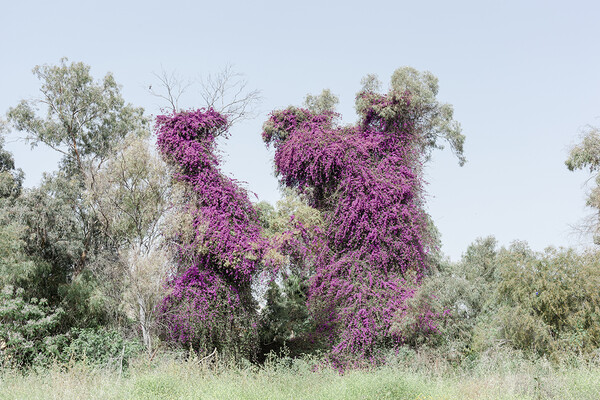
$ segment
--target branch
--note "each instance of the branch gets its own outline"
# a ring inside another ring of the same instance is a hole
[[[152,74],[159,80],[159,91],[154,91],[151,84],[149,87],[149,92],[154,96],[167,101],[173,112],[179,111],[179,99],[192,84],[190,81],[183,81],[181,77],[172,72],[170,75],[162,68],[160,74],[154,73]]]
[[[242,74],[234,72],[231,65],[227,65],[223,70],[214,76],[209,74],[206,79],[201,80],[201,95],[207,107],[211,107],[220,113],[226,115],[228,119],[226,130],[239,121],[251,118],[256,116],[256,105],[261,101],[260,90],[246,91],[247,83]]]

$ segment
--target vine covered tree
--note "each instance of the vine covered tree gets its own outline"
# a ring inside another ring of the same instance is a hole
[[[351,362],[363,362],[376,359],[376,350],[404,342],[403,334],[392,328],[393,318],[406,312],[406,300],[412,296],[421,277],[427,268],[428,239],[428,218],[423,209],[423,191],[420,172],[431,148],[439,147],[438,138],[446,138],[463,164],[462,148],[464,140],[458,124],[452,118],[452,107],[436,101],[437,79],[429,73],[421,74],[411,68],[402,68],[393,73],[391,88],[387,94],[377,94],[378,83],[372,75],[363,80],[363,90],[357,94],[356,108],[361,120],[355,126],[341,126],[337,124],[338,115],[328,107],[310,107],[315,111],[293,107],[272,113],[264,125],[263,140],[275,148],[275,170],[282,184],[296,190],[315,208],[323,213],[324,227],[314,275],[310,279],[308,301],[309,308],[321,335],[328,338],[331,347],[330,358],[336,364],[343,366]],[[435,315],[425,310],[415,321],[418,330],[435,332]],[[309,106],[319,104],[313,99],[308,99]]]
[[[171,282],[170,292],[161,305],[162,315],[161,319],[166,328],[166,334],[172,340],[200,351],[210,351],[214,349],[237,356],[251,357],[256,350],[258,333],[256,304],[252,296],[251,287],[253,277],[262,265],[267,243],[262,237],[259,217],[246,192],[233,180],[227,177],[220,171],[218,158],[215,153],[217,136],[226,133],[227,118],[210,108],[208,110],[186,111],[157,117],[158,148],[164,158],[174,169],[174,180],[182,186],[185,194],[181,207],[181,230],[175,231],[171,240],[181,273]]]

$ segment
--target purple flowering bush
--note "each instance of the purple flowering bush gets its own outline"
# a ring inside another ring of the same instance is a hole
[[[174,167],[174,179],[186,187],[188,198],[180,211],[191,217],[191,235],[181,235],[174,238],[176,258],[182,273],[170,282],[170,292],[163,302],[161,308],[161,318],[168,338],[187,347],[211,351],[215,348],[219,351],[241,356],[250,357],[256,349],[257,321],[256,303],[252,297],[251,286],[252,278],[262,265],[267,242],[262,237],[257,213],[244,190],[233,180],[227,177],[220,171],[215,142],[216,137],[226,133],[226,118],[212,109],[187,111],[157,117],[158,148],[163,157]]]
[[[422,113],[418,106],[411,106],[411,92],[393,90],[385,96],[366,90],[358,94],[357,100],[360,122],[353,126],[337,126],[337,114],[329,111],[316,114],[305,109],[292,107],[272,113],[263,130],[263,140],[275,148],[275,168],[282,184],[295,189],[315,208],[322,212],[325,226],[319,239],[322,244],[316,257],[314,274],[310,278],[307,303],[318,333],[328,341],[331,350],[329,356],[333,364],[342,367],[377,362],[378,350],[403,344],[404,338],[396,323],[407,311],[406,300],[413,296],[427,265],[427,216],[422,207],[422,182],[420,178],[422,139],[416,126]],[[422,317],[414,318],[416,326],[411,328],[434,332],[437,314],[423,309]]]

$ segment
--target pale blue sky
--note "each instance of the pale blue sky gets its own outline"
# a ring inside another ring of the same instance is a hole
[[[578,237],[571,228],[591,211],[585,208],[585,182],[590,174],[569,172],[563,164],[569,150],[586,124],[600,124],[600,3],[593,1],[415,1],[411,2],[391,1],[309,1],[289,3],[282,1],[177,2],[153,1],[1,1],[0,17],[0,113],[24,98],[35,98],[40,84],[30,71],[36,64],[56,64],[62,56],[92,65],[92,74],[99,79],[109,70],[122,86],[125,99],[155,115],[160,105],[146,90],[161,67],[192,79],[217,71],[229,63],[245,74],[250,86],[262,90],[261,116],[237,126],[225,147],[225,171],[243,182],[263,200],[274,202],[279,196],[269,153],[260,140],[261,126],[270,110],[301,103],[305,95],[328,88],[341,98],[339,109],[347,123],[355,121],[354,100],[362,76],[375,72],[386,85],[394,69],[406,65],[433,72],[440,80],[440,100],[451,103],[467,137],[465,149],[468,162],[462,169],[448,150],[437,152],[427,170],[428,208],[442,234],[443,251],[455,260],[476,237],[494,234],[503,245],[516,239],[527,240],[536,251],[550,245],[565,246],[589,243],[589,239]],[[27,173],[27,186],[37,185],[42,171],[55,169],[58,156],[40,147],[32,151],[11,137],[7,146],[14,154],[18,165]],[[200,96],[192,88],[183,102],[186,107],[200,106]]]

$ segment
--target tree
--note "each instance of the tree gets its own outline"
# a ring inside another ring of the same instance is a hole
[[[171,280],[171,289],[161,305],[162,319],[166,326],[165,332],[170,339],[187,347],[191,346],[200,351],[210,351],[214,349],[237,356],[253,356],[257,343],[256,304],[251,292],[252,278],[262,268],[267,245],[262,236],[258,214],[249,199],[247,192],[220,171],[218,158],[215,153],[215,140],[227,124],[227,118],[210,108],[157,116],[158,150],[174,171],[173,178],[185,188],[186,200],[182,205],[182,214],[187,215],[188,227],[182,232],[176,232],[172,241],[176,261],[184,272]]]
[[[411,68],[401,68],[394,72],[390,91],[384,95],[375,91],[378,85],[373,76],[363,80],[364,89],[357,94],[356,107],[360,120],[355,126],[339,126],[336,113],[331,109],[335,102],[330,93],[324,92],[319,98],[307,97],[308,109],[293,107],[272,112],[263,129],[263,140],[275,148],[275,168],[282,184],[299,192],[309,205],[322,213],[324,227],[320,240],[322,245],[316,258],[316,270],[310,279],[308,305],[319,332],[330,340],[332,362],[342,367],[375,360],[378,349],[399,344],[406,339],[402,333],[391,329],[395,316],[406,314],[407,302],[414,294],[419,281],[428,267],[427,251],[430,246],[429,220],[423,208],[421,165],[427,159],[432,148],[440,147],[436,139],[443,137],[448,140],[463,164],[462,145],[464,140],[458,124],[452,118],[452,107],[436,101],[437,79],[429,73],[422,74]],[[435,313],[420,309],[421,315],[418,319],[419,330],[435,332]]]
[[[63,165],[74,171],[83,172],[85,161],[94,160],[100,162],[109,155],[112,148],[129,133],[144,129],[147,123],[142,108],[137,108],[125,103],[120,93],[120,87],[109,72],[101,82],[95,82],[90,74],[90,67],[80,62],[67,64],[68,59],[63,58],[57,66],[36,66],[32,71],[42,82],[41,88],[42,98],[33,101],[23,100],[15,107],[8,110],[8,120],[18,130],[26,133],[26,138],[33,146],[42,143],[63,154]],[[46,116],[38,116],[36,111],[40,106],[46,109]]]
[[[583,226],[584,232],[593,234],[594,243],[600,246],[600,129],[589,125],[585,130],[581,142],[574,146],[571,150],[568,159],[564,162],[570,171],[581,169],[589,169],[590,173],[594,174],[596,185],[589,194],[587,200],[587,205],[597,211],[596,215],[589,219]]]
[[[459,361],[472,351],[475,328],[482,317],[486,318],[498,309],[494,307],[492,294],[496,289],[498,278],[497,267],[498,261],[497,240],[491,237],[479,238],[469,245],[460,262],[456,263],[440,260],[431,269],[421,284],[414,297],[407,301],[408,307],[405,314],[396,316],[392,329],[406,334],[407,343],[416,346],[423,343],[441,346],[443,354],[453,361]],[[424,307],[445,317],[438,335],[429,335],[418,328],[414,323],[419,317]]]
[[[270,240],[270,257],[277,260],[278,267],[274,273],[267,274],[268,279],[264,279],[255,284],[255,292],[259,298],[264,299],[264,307],[260,312],[260,330],[262,354],[265,355],[272,351],[279,353],[284,346],[289,350],[292,357],[319,347],[319,343],[315,343],[314,326],[309,314],[306,302],[308,295],[308,280],[315,272],[315,254],[319,252],[311,246],[318,246],[323,223],[321,213],[317,210],[307,205],[295,191],[283,187],[282,199],[278,201],[275,207],[263,201],[256,204],[264,235]]]
[[[466,161],[464,154],[464,143],[465,139],[460,124],[453,119],[454,110],[452,104],[442,103],[436,98],[439,90],[438,79],[430,71],[420,72],[411,67],[403,67],[396,70],[391,77],[391,84],[389,97],[399,99],[407,93],[410,97],[410,115],[405,116],[415,132],[418,139],[415,143],[420,146],[420,154],[429,159],[432,149],[443,149],[443,145],[439,142],[440,138],[447,142],[457,157],[461,167]],[[382,103],[373,107],[372,102],[378,95],[381,84],[375,75],[367,75],[361,82],[363,86],[362,91],[357,95],[356,104],[356,110],[360,114],[372,108],[385,119],[393,119],[402,110],[392,103]]]
[[[305,98],[305,102],[304,103],[307,109],[313,113],[318,114],[329,112],[335,112],[335,108],[339,101],[338,97],[333,94],[329,89],[324,89],[321,94],[316,96],[308,94]]]
[[[591,353],[600,346],[600,317],[597,311],[600,307],[600,271],[598,267],[600,260],[600,253],[596,250],[589,250],[578,252],[572,249],[556,248],[549,247],[542,252],[533,252],[525,242],[515,242],[505,249],[500,250],[496,259],[498,280],[493,297],[497,307],[488,326],[478,335],[482,337],[503,339],[514,348],[558,358],[574,354]]]
[[[4,131],[7,129],[6,122],[0,119],[0,199],[13,198],[18,197],[21,191],[22,184],[24,177],[22,170],[15,168],[14,158],[11,153],[4,149]]]
[[[169,210],[170,173],[162,159],[152,151],[147,137],[128,135],[113,155],[97,170],[92,168],[87,172],[85,197],[98,219],[104,233],[118,250],[119,260],[98,272],[105,278],[104,290],[112,295],[117,303],[123,303],[130,314],[138,324],[141,331],[144,345],[150,352],[156,319],[157,305],[165,295],[164,286],[169,274],[169,256],[163,245],[164,224]]]
[[[20,195],[24,173],[19,169],[15,169],[14,159],[11,153],[3,148],[4,139],[2,135],[4,130],[4,121],[0,120],[0,289],[6,285],[14,285],[26,279],[33,266],[33,262],[25,253],[24,247],[25,243],[22,239],[25,228],[20,220],[14,218],[14,209],[16,200]]]
[[[63,155],[59,170],[51,174],[46,174],[40,187],[32,189],[19,198],[19,214],[15,216],[26,226],[22,237],[27,252],[36,262],[36,270],[29,283],[31,289],[27,295],[47,298],[51,305],[61,304],[65,308],[67,323],[82,326],[107,322],[105,312],[90,265],[94,263],[99,264],[114,258],[112,243],[103,233],[95,211],[84,200],[85,172],[101,166],[127,134],[138,135],[147,131],[148,120],[143,116],[143,109],[126,104],[121,95],[119,86],[109,72],[102,81],[95,81],[90,74],[90,67],[82,63],[70,63],[63,57],[57,66],[36,66],[33,71],[41,82],[41,98],[34,100],[24,100],[7,112],[8,121],[14,129],[25,132],[27,141],[33,146],[43,143]]]

